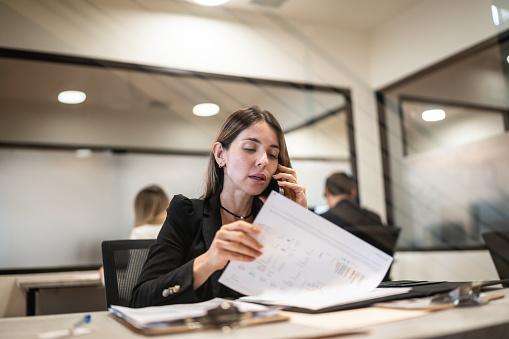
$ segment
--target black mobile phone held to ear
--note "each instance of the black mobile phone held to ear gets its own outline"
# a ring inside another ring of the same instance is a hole
[[[283,188],[278,185],[276,180],[272,178],[268,186],[261,195],[263,196],[267,196],[269,195],[271,191],[275,191],[283,195],[284,195],[284,191]]]

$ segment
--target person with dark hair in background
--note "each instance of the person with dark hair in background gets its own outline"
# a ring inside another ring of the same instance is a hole
[[[130,307],[134,307],[201,302],[217,297],[238,298],[240,294],[220,284],[218,280],[228,262],[232,260],[251,262],[262,254],[263,246],[254,238],[262,231],[252,224],[270,190],[283,191],[284,195],[307,209],[306,189],[297,182],[296,172],[292,169],[283,132],[278,122],[271,113],[256,106],[252,106],[237,111],[230,115],[224,123],[212,148],[205,180],[205,191],[200,199],[191,199],[181,195],[174,196],[168,209],[168,216],[155,243],[151,248],[141,274],[133,291]]]
[[[325,197],[330,208],[327,212],[321,214],[321,216],[339,226],[348,226],[379,225],[383,224],[380,217],[375,213],[361,207],[354,201],[356,193],[356,187],[354,182],[350,176],[342,172],[337,172],[327,178],[325,186]]]
[[[136,195],[134,203],[135,217],[134,226],[131,231],[129,239],[155,239],[157,236],[166,218],[166,209],[169,204],[169,198],[162,188],[156,185],[152,185],[144,188]]]

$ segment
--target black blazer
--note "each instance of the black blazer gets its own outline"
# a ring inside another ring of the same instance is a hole
[[[193,267],[194,259],[209,249],[216,232],[222,225],[220,210],[219,194],[207,200],[190,199],[182,195],[175,195],[167,210],[167,217],[157,238],[156,242],[152,245],[138,281],[132,292],[131,307],[138,307],[199,302],[211,299],[215,297],[232,298],[238,298],[242,295],[220,284],[218,280],[223,270],[216,271],[209,278],[198,290],[193,291]],[[172,294],[168,293],[165,289],[173,290]]]
[[[355,203],[347,199],[345,199],[340,201],[333,207],[328,211],[320,215],[339,226],[360,226],[367,225],[365,226],[376,225],[382,225],[382,221],[378,215],[366,209],[362,208]]]

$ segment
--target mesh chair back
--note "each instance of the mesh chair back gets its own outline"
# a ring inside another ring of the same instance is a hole
[[[148,254],[150,246],[155,242],[155,239],[129,240],[124,239],[122,240],[108,240],[102,242],[102,252],[106,301],[107,309],[112,305],[129,306],[132,290],[137,281]]]

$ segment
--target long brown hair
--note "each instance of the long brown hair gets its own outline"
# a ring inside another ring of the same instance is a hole
[[[278,158],[278,162],[284,166],[291,167],[291,162],[288,153],[284,134],[278,121],[269,111],[260,109],[260,107],[255,105],[238,110],[229,116],[224,123],[215,142],[221,142],[223,149],[228,150],[235,139],[240,133],[254,124],[263,121],[273,128],[277,136],[280,149]],[[221,190],[223,185],[223,169],[219,167],[215,159],[213,151],[211,151],[205,179],[205,190],[201,198],[209,198]]]
[[[135,227],[147,224],[153,224],[157,220],[159,215],[169,206],[169,199],[168,197],[162,188],[156,185],[152,185],[144,188],[137,194],[134,204],[135,218],[134,227]]]

